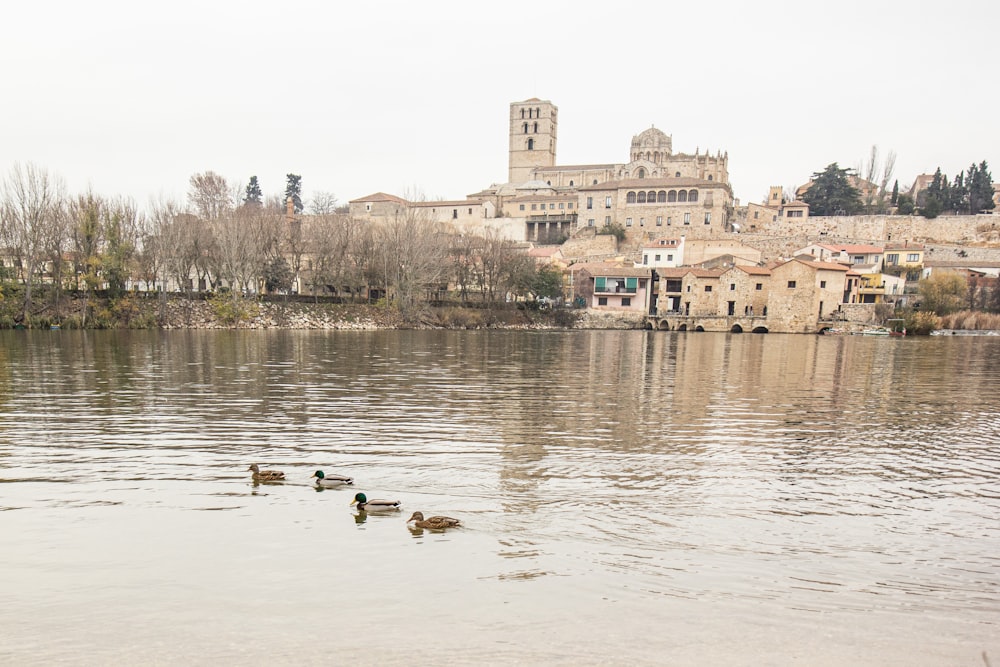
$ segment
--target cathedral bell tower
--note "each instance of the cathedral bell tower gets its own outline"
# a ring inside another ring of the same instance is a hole
[[[525,101],[510,103],[509,150],[509,166],[508,183],[522,183],[531,179],[531,172],[538,167],[552,167],[556,164],[557,107],[548,101],[532,98]]]

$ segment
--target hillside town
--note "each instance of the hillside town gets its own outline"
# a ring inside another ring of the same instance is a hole
[[[22,286],[22,307],[7,324],[31,320],[33,287],[84,294],[227,294],[234,300],[273,294],[373,303],[381,300],[403,308],[445,300],[494,304],[524,302],[610,314],[644,328],[678,331],[817,333],[879,326],[905,308],[921,308],[920,282],[945,273],[963,278],[969,303],[1000,302],[1000,217],[994,213],[1000,197],[990,180],[962,205],[941,198],[948,181],[939,173],[918,175],[910,187],[892,183],[888,165],[877,179],[874,148],[868,179],[834,164],[791,192],[774,185],[762,201],[743,204],[733,197],[727,150],[674,152],[673,137],[653,126],[633,135],[622,163],[561,165],[557,159],[559,109],[550,101],[533,98],[509,104],[507,179],[458,200],[435,200],[378,192],[336,206],[332,197],[306,212],[296,188],[301,177],[290,173],[286,199],[264,202],[254,176],[243,192],[212,172],[193,175],[187,205],[169,201],[144,214],[127,201],[105,199],[90,193],[73,198],[57,191],[44,172],[28,168],[5,180],[0,252],[0,279]],[[850,194],[847,203],[820,198],[828,175]],[[970,168],[967,181],[989,177],[985,162]],[[935,206],[934,216],[919,214]]]

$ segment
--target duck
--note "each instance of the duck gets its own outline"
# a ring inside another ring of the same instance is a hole
[[[401,506],[401,502],[397,500],[368,500],[366,494],[362,493],[357,493],[350,505],[357,505],[358,510],[365,512],[373,512],[399,510]]]
[[[442,530],[448,528],[461,526],[460,520],[444,516],[432,516],[426,519],[421,511],[415,511],[406,523],[414,522],[414,524],[417,528],[421,528],[435,530]]]
[[[327,475],[321,470],[317,470],[312,477],[316,478],[316,485],[318,486],[327,488],[353,484],[353,478],[345,476],[333,474]]]
[[[283,472],[275,470],[260,470],[258,464],[254,463],[247,469],[252,472],[252,478],[254,482],[271,482],[282,481],[286,478]]]

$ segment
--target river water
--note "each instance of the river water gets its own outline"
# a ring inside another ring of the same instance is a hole
[[[0,664],[214,664],[832,665],[1000,665],[1000,339],[993,337],[886,338],[614,331],[146,332],[4,331],[0,344]],[[414,510],[460,518],[465,527],[442,533],[407,529],[405,521]],[[358,513],[349,504],[356,491],[403,502],[403,511],[386,516]],[[316,468],[355,477],[355,487],[317,490],[309,483]],[[247,466],[284,470],[286,483],[253,485]]]

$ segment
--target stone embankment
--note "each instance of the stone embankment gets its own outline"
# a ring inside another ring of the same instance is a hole
[[[421,311],[417,322],[409,321],[395,309],[365,304],[345,305],[297,302],[244,302],[244,317],[236,324],[221,320],[212,301],[173,299],[164,304],[157,304],[157,319],[165,329],[276,329],[327,330],[370,330],[406,328],[439,329],[642,329],[646,320],[640,312],[600,312],[580,310],[546,311],[526,311],[510,308],[492,312],[479,309],[433,308]]]

